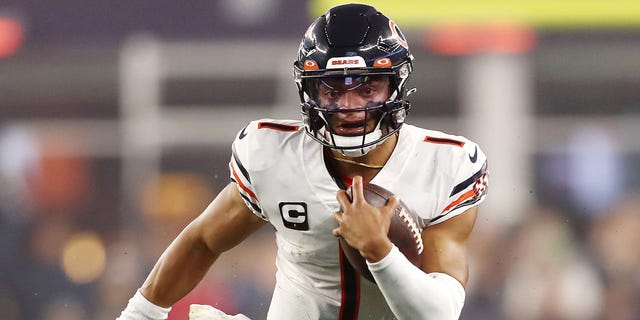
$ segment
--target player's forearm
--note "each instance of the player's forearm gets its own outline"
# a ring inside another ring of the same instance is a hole
[[[394,246],[389,254],[380,261],[368,264],[374,278],[391,309],[398,319],[402,320],[409,319],[436,319],[441,320],[458,319],[464,302],[464,288],[458,281],[448,275],[436,273],[427,274],[415,266]]]
[[[219,255],[218,253],[212,252],[193,230],[194,226],[192,223],[178,236],[162,255],[154,267],[141,288],[142,294],[154,304],[165,307],[171,306],[187,294],[200,282]]]

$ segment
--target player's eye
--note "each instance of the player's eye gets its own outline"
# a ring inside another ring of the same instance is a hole
[[[375,88],[374,88],[370,85],[364,85],[366,86],[362,86],[359,91],[361,95],[366,96],[370,96],[374,94],[375,92]]]
[[[331,99],[336,99],[340,97],[340,92],[339,92],[335,90],[326,90],[324,94],[327,97]]]

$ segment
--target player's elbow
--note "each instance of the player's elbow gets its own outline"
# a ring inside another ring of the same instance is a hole
[[[460,300],[453,298],[449,298],[444,301],[437,306],[433,308],[434,314],[433,319],[452,320],[458,320],[462,310],[463,304]]]
[[[459,319],[465,300],[465,294],[464,287],[455,279],[447,274],[437,273],[430,273],[429,276],[437,281],[433,285],[440,287],[438,291],[440,294],[438,299],[426,299],[422,301],[430,307],[424,308],[429,310],[430,317],[427,319],[433,319],[454,320]]]

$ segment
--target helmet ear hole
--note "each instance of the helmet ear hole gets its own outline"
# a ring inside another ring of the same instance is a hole
[[[405,101],[401,102],[396,101],[392,102],[385,103],[385,114],[381,121],[383,126],[384,124],[393,130],[399,129],[404,122],[410,105]]]
[[[407,114],[407,109],[403,108],[392,114],[393,120],[393,128],[396,129],[400,127],[404,122]]]

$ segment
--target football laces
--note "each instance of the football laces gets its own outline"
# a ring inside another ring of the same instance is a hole
[[[417,249],[419,254],[421,254],[424,248],[420,228],[417,222],[413,218],[405,209],[400,206],[396,213],[401,219],[404,224],[410,232],[414,240]]]

